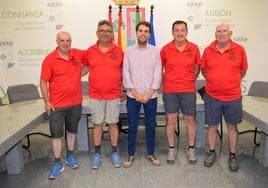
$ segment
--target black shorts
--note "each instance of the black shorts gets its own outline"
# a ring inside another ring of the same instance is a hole
[[[66,130],[71,133],[76,134],[78,130],[78,124],[81,117],[82,109],[82,108],[81,104],[77,105],[68,107],[60,108],[56,108],[55,111],[51,111],[49,118],[49,122],[50,130],[52,138],[59,138],[63,136],[64,134],[64,124]]]

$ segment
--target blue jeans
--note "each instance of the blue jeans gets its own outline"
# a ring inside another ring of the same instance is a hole
[[[128,154],[129,156],[133,156],[135,155],[136,147],[137,133],[139,122],[140,110],[142,105],[143,105],[145,116],[145,129],[146,137],[147,151],[148,155],[152,155],[154,154],[155,144],[155,132],[156,120],[157,102],[157,98],[150,99],[146,104],[143,104],[130,97],[127,97],[127,105],[128,127],[129,125],[128,132]]]

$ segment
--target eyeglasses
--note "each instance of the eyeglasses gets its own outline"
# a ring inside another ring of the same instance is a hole
[[[112,34],[114,32],[110,30],[99,30],[97,31],[101,34]]]

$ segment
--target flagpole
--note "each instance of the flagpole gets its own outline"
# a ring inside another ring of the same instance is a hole
[[[154,7],[152,4],[150,7],[151,11],[150,9],[150,17],[151,31],[149,40],[149,44],[156,46],[154,45],[156,45],[155,40],[154,30],[153,17],[153,11]]]

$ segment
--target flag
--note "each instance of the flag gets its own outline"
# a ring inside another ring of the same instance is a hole
[[[120,8],[118,15],[118,19],[119,17],[118,22],[118,45],[124,52],[126,48],[126,41],[124,33],[123,23],[122,18],[122,12]]]
[[[113,24],[112,19],[112,7],[110,4],[108,14],[108,19],[111,24]],[[112,41],[114,41],[114,33],[113,31],[112,37]]]
[[[140,21],[140,13],[138,9],[137,8],[135,16],[136,26]]]
[[[153,15],[153,11],[151,11],[150,17],[151,31],[149,40],[149,44],[156,46],[154,45],[156,45],[155,40],[154,30]]]

